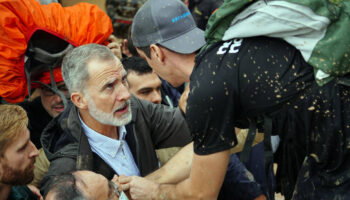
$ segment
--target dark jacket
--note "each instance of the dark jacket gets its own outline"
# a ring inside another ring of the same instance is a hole
[[[142,177],[159,168],[158,161],[155,150],[168,147],[183,146],[187,144],[192,140],[189,130],[182,114],[179,109],[171,109],[167,106],[154,104],[137,98],[132,95],[131,99],[132,121],[126,127],[127,132],[126,139]],[[92,152],[90,145],[81,125],[78,115],[78,110],[74,105],[70,104],[64,112],[50,122],[42,134],[41,141],[46,155],[51,164],[48,172],[43,179],[41,189],[44,196],[48,191],[50,182],[54,175],[76,170],[89,170],[104,175],[107,179],[111,179],[115,173],[98,155]]]
[[[46,126],[52,119],[52,118],[45,109],[42,104],[41,99],[39,96],[32,101],[25,101],[18,104],[20,106],[25,110],[28,116],[29,122],[28,128],[30,132],[30,138],[31,140],[38,149],[41,148],[40,137],[42,132]]]
[[[38,199],[36,195],[34,195],[30,189],[25,185],[22,185],[18,186],[12,186],[10,194],[7,200],[36,200]]]

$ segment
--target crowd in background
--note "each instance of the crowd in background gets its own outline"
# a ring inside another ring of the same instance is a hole
[[[0,199],[159,199],[241,199],[267,200],[277,199],[274,194],[282,193],[284,199],[350,199],[347,162],[349,143],[348,136],[350,132],[349,85],[336,79],[319,87],[314,80],[314,68],[306,61],[304,54],[289,41],[284,41],[277,34],[272,37],[268,33],[245,38],[228,35],[237,33],[224,30],[226,40],[210,34],[211,29],[216,34],[222,30],[215,20],[227,18],[218,15],[228,13],[230,5],[237,5],[239,1],[195,0],[109,0],[90,3],[75,4],[64,1],[40,0],[0,1],[0,34],[0,87],[1,102],[0,109]],[[257,1],[246,12],[263,9],[262,5],[270,1]],[[220,12],[207,26],[209,17],[215,13],[220,6]]]

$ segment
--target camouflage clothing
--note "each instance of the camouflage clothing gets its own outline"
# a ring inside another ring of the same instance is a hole
[[[210,0],[190,0],[189,3],[189,9],[197,25],[197,27],[203,30],[205,30],[206,25],[210,16],[223,2],[222,0],[218,0],[214,1]]]
[[[147,0],[106,0],[106,5],[107,13],[111,19],[113,24],[114,34],[115,35],[120,38],[127,38],[128,30],[132,22],[133,18],[137,11],[143,4]]]

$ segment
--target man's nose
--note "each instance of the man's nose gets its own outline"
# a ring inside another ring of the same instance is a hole
[[[35,145],[30,141],[31,148],[32,148],[30,153],[29,156],[30,157],[35,157],[39,155],[39,152]]]
[[[162,100],[161,93],[157,91],[153,91],[152,94],[151,102],[156,104],[160,104]]]
[[[62,101],[61,97],[57,94],[56,93],[53,97],[55,102],[62,102]]]
[[[120,89],[116,92],[118,93],[117,100],[120,101],[125,101],[129,99],[130,98],[130,94],[127,87],[126,86],[122,84],[119,88]]]

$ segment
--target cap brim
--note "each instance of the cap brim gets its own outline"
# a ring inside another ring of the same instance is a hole
[[[185,54],[189,54],[194,52],[200,49],[205,43],[204,35],[204,31],[196,27],[195,28],[182,35],[172,39],[159,43],[160,44],[165,47],[175,52]]]

